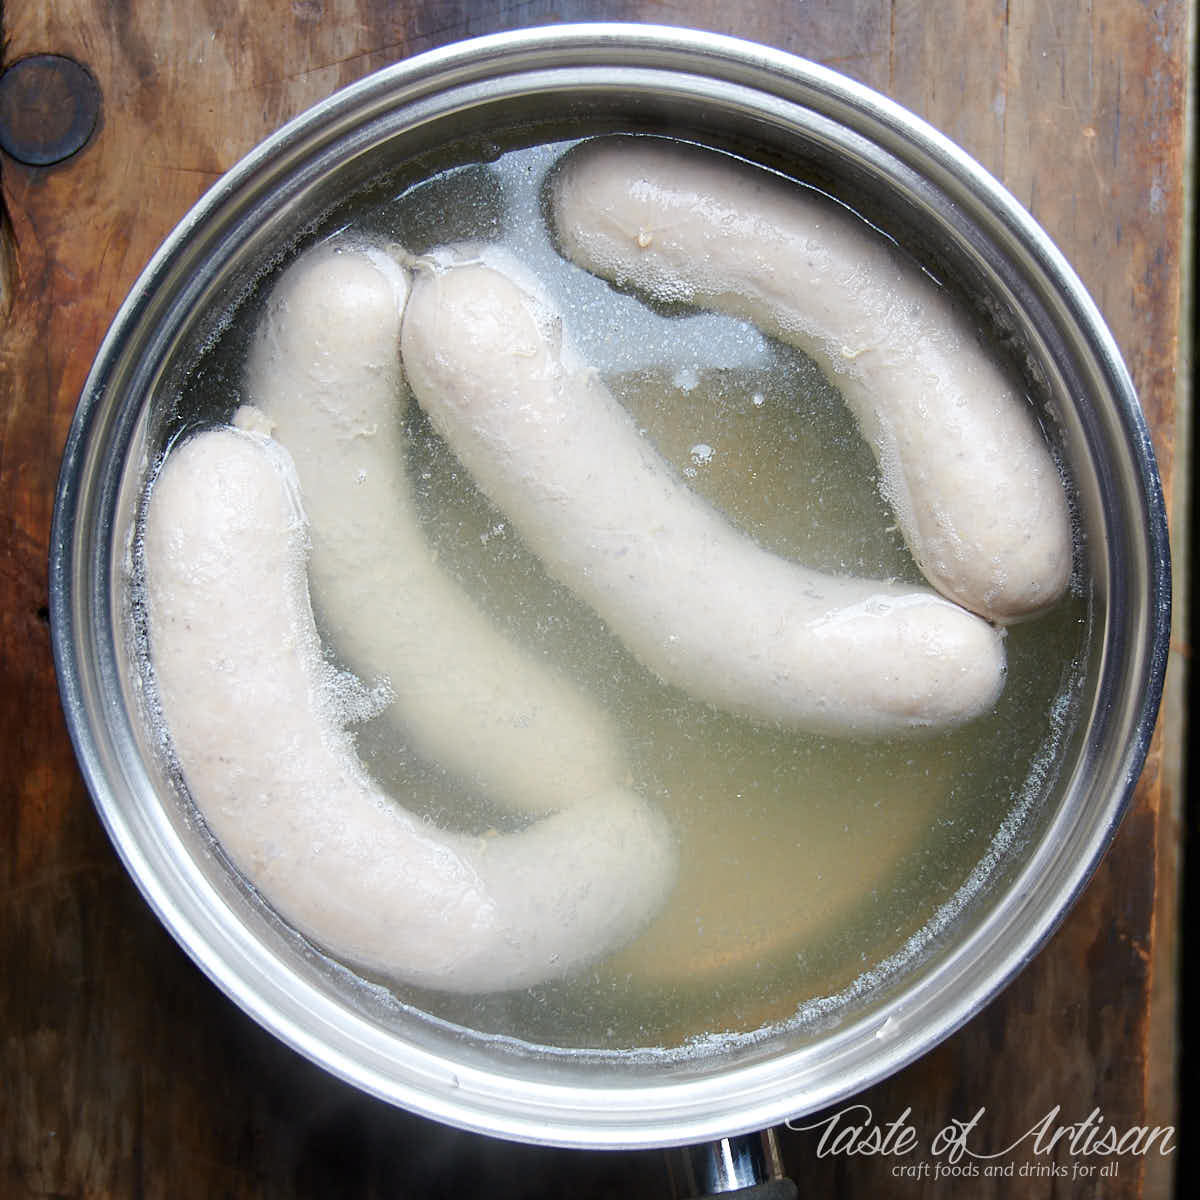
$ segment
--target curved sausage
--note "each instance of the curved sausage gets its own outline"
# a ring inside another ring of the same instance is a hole
[[[883,489],[916,561],[931,584],[945,595],[995,621],[1008,622],[1034,615],[1060,598],[1073,563],[1071,522],[1062,482],[1030,409],[990,359],[953,303],[932,281],[899,257],[876,231],[820,195],[720,154],[655,137],[598,139],[578,145],[564,157],[550,187],[552,219],[561,252],[587,270],[661,300],[710,308],[743,318],[811,355],[840,389],[880,465]]]
[[[401,355],[416,397],[483,492],[503,511],[550,572],[590,604],[644,664],[665,680],[719,707],[759,719],[813,730],[876,734],[960,723],[991,708],[1003,685],[1004,659],[1000,636],[988,623],[929,591],[819,574],[761,550],[702,501],[639,434],[631,418],[595,375],[561,349],[561,319],[495,267],[443,253],[416,274],[403,321]]]
[[[469,992],[525,987],[564,974],[628,939],[661,904],[674,876],[673,843],[661,820],[634,794],[602,781],[597,791],[519,833],[483,838],[444,832],[402,808],[370,782],[341,723],[308,597],[305,575],[306,528],[291,461],[279,445],[260,435],[222,427],[197,434],[172,449],[150,491],[143,533],[143,557],[152,667],[161,708],[184,779],[207,824],[233,861],[286,919],[332,953],[357,967],[432,988]]]
[[[504,807],[521,812],[550,811],[601,786],[622,782],[629,772],[617,735],[604,711],[539,660],[503,637],[436,560],[420,527],[405,466],[407,439],[402,422],[407,397],[399,360],[400,321],[409,286],[406,271],[379,246],[335,241],[309,248],[277,280],[256,330],[246,370],[245,395],[256,411],[240,413],[239,421],[265,420],[264,428],[286,447],[295,464],[310,530],[309,583],[313,604],[339,658],[364,680],[383,674],[396,696],[385,715],[408,745]]]

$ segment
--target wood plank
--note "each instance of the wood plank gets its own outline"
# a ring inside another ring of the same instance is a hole
[[[46,625],[45,564],[58,457],[86,371],[119,301],[163,236],[210,183],[271,129],[339,86],[400,57],[471,34],[574,18],[636,19],[680,23],[751,37],[819,60],[888,93],[944,129],[998,175],[1047,227],[1095,295],[1127,357],[1149,418],[1169,495],[1174,477],[1187,3],[1151,5],[1102,0],[1080,7],[997,0],[931,6],[916,0],[769,0],[738,9],[709,0],[373,3],[368,0],[264,0],[259,4],[61,0],[7,5],[7,61],[41,50],[74,55],[93,69],[105,98],[101,128],[77,159],[44,169],[3,161],[0,182],[9,220],[0,399],[0,724],[4,786],[0,794],[0,1080],[0,1190],[7,1196],[363,1196],[448,1194],[658,1196],[667,1192],[659,1154],[587,1155],[500,1144],[394,1112],[332,1080],[260,1032],[208,983],[153,919],[116,860],[82,787],[57,706]],[[985,1136],[993,1148],[1011,1143],[1056,1105],[1073,1121],[1098,1106],[1116,1126],[1175,1119],[1150,1102],[1149,991],[1163,965],[1153,913],[1174,882],[1154,866],[1175,797],[1162,766],[1180,752],[1159,734],[1127,824],[1089,890],[1047,949],[993,1005],[930,1055],[860,1098],[888,1121],[908,1108],[923,1139],[986,1106]],[[949,1180],[897,1179],[884,1158],[817,1157],[813,1134],[785,1134],[787,1165],[814,1195],[943,1197],[967,1191]],[[1161,1175],[1143,1185],[1142,1164],[1125,1158],[1115,1179],[998,1179],[970,1186],[971,1197],[1130,1197],[1165,1193]]]

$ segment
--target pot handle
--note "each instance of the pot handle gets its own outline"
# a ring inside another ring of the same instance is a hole
[[[775,1131],[769,1129],[761,1132],[736,1136],[702,1144],[682,1147],[670,1152],[669,1164],[672,1184],[676,1199],[709,1200],[716,1197],[737,1198],[744,1200],[798,1200],[796,1184],[785,1176]]]

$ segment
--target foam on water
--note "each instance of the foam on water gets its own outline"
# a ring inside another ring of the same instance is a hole
[[[762,367],[770,364],[771,353],[765,336],[749,324],[702,313],[648,325],[645,306],[637,297],[616,291],[599,278],[566,263],[555,248],[546,223],[538,216],[548,173],[572,142],[557,142],[503,155],[492,165],[508,217],[501,239],[528,270],[540,278],[550,300],[567,314],[575,351],[602,373],[633,371],[670,362],[698,364]]]

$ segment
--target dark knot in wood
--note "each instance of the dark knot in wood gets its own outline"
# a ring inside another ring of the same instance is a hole
[[[41,166],[57,163],[73,155],[85,145],[95,129],[100,109],[100,90],[90,71],[74,59],[55,54],[41,54],[19,59],[0,74],[0,148],[11,157],[28,165]]]

